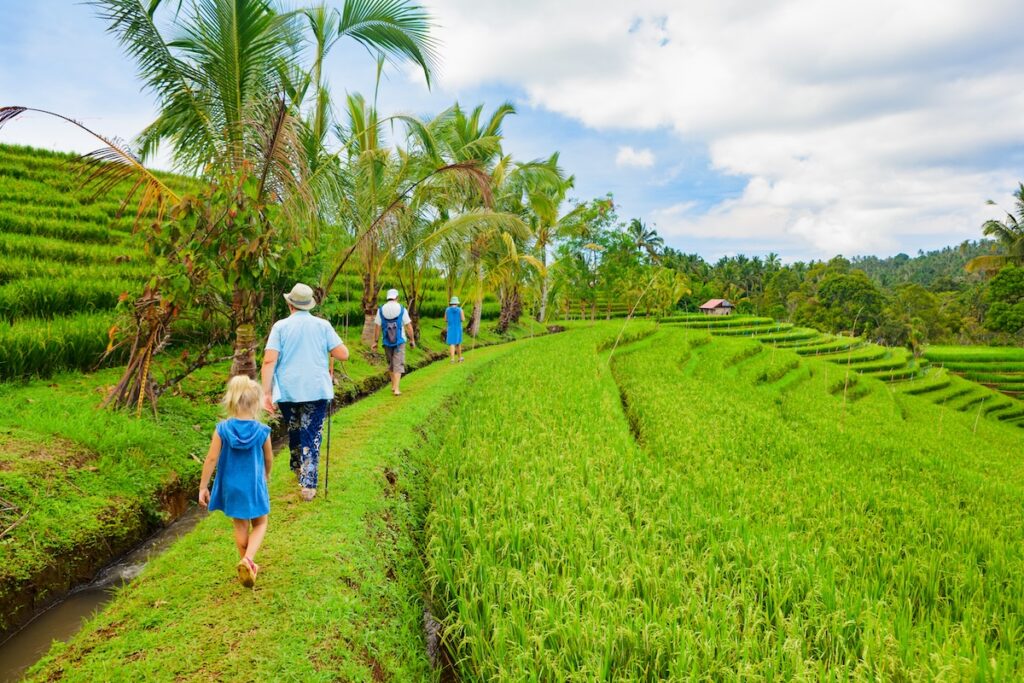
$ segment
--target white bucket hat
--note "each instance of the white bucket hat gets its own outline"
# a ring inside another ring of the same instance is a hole
[[[459,305],[460,303],[459,297],[455,296],[452,296],[449,303],[451,305]]]
[[[309,310],[316,306],[316,301],[313,295],[313,290],[309,286],[302,283],[296,283],[290,292],[283,295],[285,300],[293,307],[300,310]]]
[[[392,288],[387,291],[386,296],[387,300],[397,300],[399,296],[398,290]]]

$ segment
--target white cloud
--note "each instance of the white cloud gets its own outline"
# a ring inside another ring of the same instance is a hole
[[[480,3],[473,0],[434,0],[431,5],[443,27],[445,67],[441,84],[454,89],[497,83],[521,87],[530,103],[578,120],[588,127],[609,131],[666,129],[688,141],[706,144],[712,170],[741,177],[747,184],[742,194],[698,213],[665,206],[650,217],[680,245],[689,236],[728,236],[737,240],[784,241],[816,255],[893,250],[908,243],[978,237],[980,221],[992,215],[983,200],[1009,192],[1021,171],[999,157],[1002,150],[1024,143],[1024,49],[1013,33],[1024,20],[1024,4],[1011,0],[924,0],[844,2],[840,0],[725,0],[721,2],[646,0],[624,3],[607,0],[522,0],[516,3]],[[620,148],[618,165],[632,155]]]
[[[636,149],[633,146],[619,146],[616,156],[616,165],[621,167],[648,168],[652,167],[655,163],[655,158],[654,154],[651,150],[646,148]]]

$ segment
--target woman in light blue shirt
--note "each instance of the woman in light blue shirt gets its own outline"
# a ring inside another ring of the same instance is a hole
[[[284,297],[289,307],[290,315],[274,324],[267,342],[262,369],[264,407],[271,415],[277,406],[288,427],[291,470],[297,475],[303,500],[312,500],[317,490],[321,430],[333,392],[332,372],[334,359],[345,361],[349,356],[348,350],[329,322],[308,313],[316,304],[312,289],[299,282]]]

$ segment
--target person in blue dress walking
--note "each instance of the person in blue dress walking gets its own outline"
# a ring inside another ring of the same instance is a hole
[[[463,310],[460,305],[460,299],[456,296],[452,296],[450,300],[450,304],[445,313],[445,317],[447,325],[446,342],[449,346],[450,356],[450,363],[456,363],[456,354],[458,354],[458,362],[463,362],[462,347],[463,327],[465,320],[465,315]]]
[[[237,567],[239,579],[244,586],[251,588],[254,584],[260,567],[253,561],[266,535],[270,505],[267,483],[271,472],[273,456],[269,427],[258,420],[261,407],[261,386],[247,376],[237,375],[229,381],[223,402],[228,418],[217,425],[203,466],[198,501],[212,511],[219,510],[233,519],[236,547],[240,557]],[[209,481],[216,468],[216,478],[211,492]]]

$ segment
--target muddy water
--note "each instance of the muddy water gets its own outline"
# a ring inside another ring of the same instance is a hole
[[[86,620],[102,608],[114,595],[119,588],[131,582],[141,571],[149,560],[163,552],[176,540],[191,530],[207,513],[194,505],[170,525],[152,536],[134,550],[101,571],[92,582],[72,592],[65,598],[38,615],[21,629],[0,644],[0,683],[18,681],[24,671],[42,657],[53,642],[69,640],[81,627]]]

